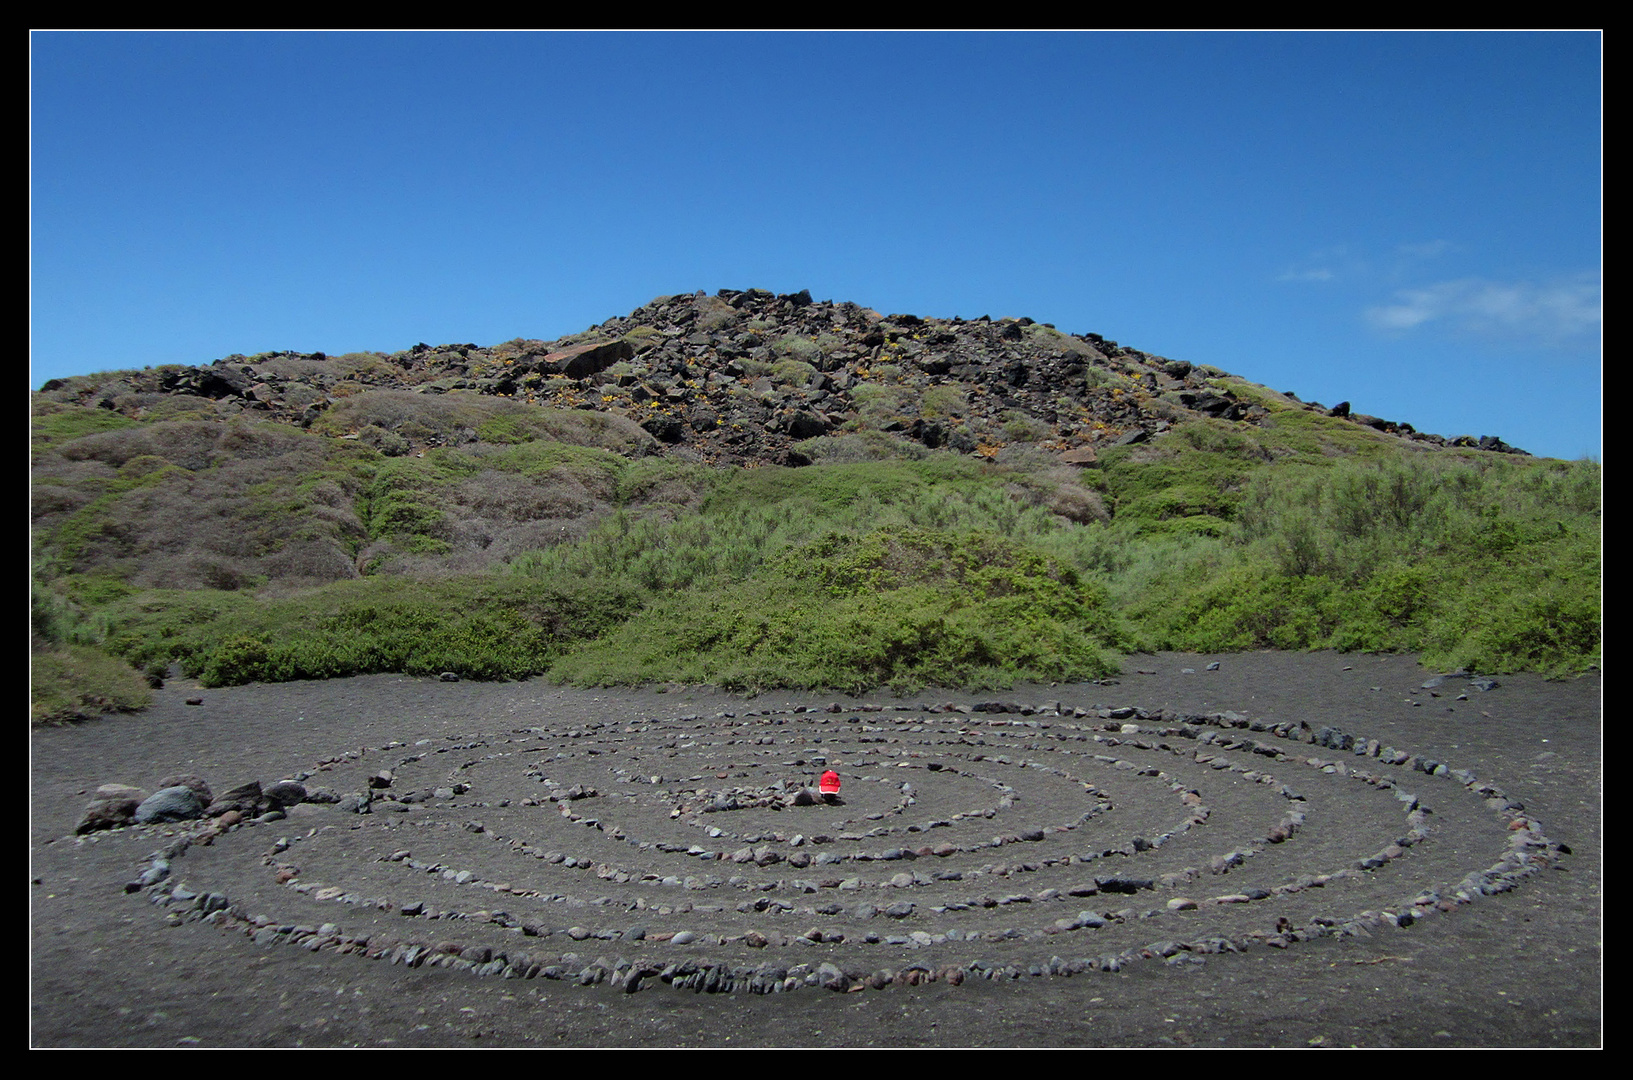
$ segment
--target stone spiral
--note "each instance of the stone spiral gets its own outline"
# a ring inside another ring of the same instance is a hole
[[[1211,954],[1290,946],[1313,937],[1382,933],[1509,889],[1566,853],[1493,782],[1351,732],[1305,723],[1268,724],[1229,712],[1205,715],[994,704],[974,706],[810,707],[524,727],[332,752],[301,777],[316,799],[261,821],[207,825],[157,853],[131,887],[182,914],[240,928],[254,941],[353,953],[395,963],[455,967],[491,975],[713,992],[779,993],[811,985],[847,991],[932,981],[1087,975],[1141,961],[1192,964]],[[837,804],[811,797],[818,774],[832,767],[845,782]]]

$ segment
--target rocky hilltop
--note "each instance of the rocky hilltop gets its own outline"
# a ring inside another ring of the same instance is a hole
[[[371,391],[488,395],[548,407],[588,410],[625,416],[650,437],[643,449],[716,464],[808,464],[813,438],[840,434],[897,439],[989,458],[1017,442],[1056,454],[1067,464],[1091,464],[1098,448],[1140,442],[1201,416],[1261,425],[1268,419],[1267,396],[1412,442],[1523,454],[1494,436],[1447,438],[1415,431],[1410,424],[1350,412],[1348,402],[1329,408],[1265,389],[1208,366],[1146,353],[1093,334],[1069,334],[1027,318],[941,319],[879,312],[848,302],[814,301],[808,291],[725,290],[659,298],[630,313],[554,341],[517,339],[494,346],[421,344],[395,353],[233,355],[199,366],[178,365],[48,381],[40,391],[57,402],[99,406],[139,419],[169,414],[176,398],[188,398],[218,414],[249,413],[310,428],[338,404]],[[436,430],[415,423],[410,409],[395,422],[373,411],[339,425],[390,455],[476,438],[472,432]]]

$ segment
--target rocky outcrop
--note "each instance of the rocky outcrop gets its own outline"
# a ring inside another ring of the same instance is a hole
[[[659,298],[629,314],[555,341],[519,339],[493,346],[420,344],[396,353],[234,355],[197,367],[174,366],[47,382],[41,391],[51,397],[141,416],[157,409],[175,413],[174,398],[192,398],[208,414],[245,412],[310,427],[337,401],[373,390],[490,395],[545,406],[615,413],[635,422],[671,453],[719,463],[810,462],[800,444],[825,435],[883,436],[990,458],[1012,443],[1031,443],[1076,465],[1092,464],[1094,448],[1140,442],[1196,417],[1262,424],[1270,413],[1220,370],[1142,352],[1095,334],[1068,334],[1028,318],[944,319],[885,314],[847,302],[814,301],[810,294],[727,289]],[[1351,412],[1348,401],[1330,409],[1285,395],[1284,402],[1408,440],[1523,454],[1494,436],[1444,438],[1417,432],[1411,425]],[[415,431],[406,421],[399,431],[370,424],[352,433],[391,455],[438,445],[446,436]]]

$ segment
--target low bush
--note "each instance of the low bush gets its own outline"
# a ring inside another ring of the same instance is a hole
[[[152,696],[148,680],[128,664],[93,647],[81,645],[68,645],[34,653],[31,657],[31,724],[42,725],[91,719],[106,713],[135,711],[150,705]]]
[[[831,535],[787,552],[754,579],[726,586],[671,592],[601,639],[583,645],[552,666],[551,677],[588,685],[670,679],[743,689],[836,687],[856,691],[885,684],[903,690],[925,686],[1003,687],[1021,681],[1101,678],[1117,669],[1110,652],[1123,638],[1106,606],[1104,591],[1023,546],[985,535],[911,530],[903,534]]]
[[[1126,599],[1126,611],[1146,647],[1214,651],[1257,648],[1419,651],[1431,665],[1498,672],[1524,669],[1563,675],[1599,665],[1601,629],[1598,469],[1590,464],[1413,456],[1375,463],[1350,458],[1323,467],[1262,473],[1247,487],[1233,529],[1214,542],[1187,548],[1173,561],[1136,570],[1124,562],[1115,591]]]
[[[643,600],[638,590],[618,585],[560,583],[552,585],[511,577],[480,576],[427,581],[385,577],[342,582],[283,599],[259,599],[245,594],[204,591],[138,593],[112,606],[106,647],[144,669],[179,662],[187,674],[210,686],[384,672],[430,675],[452,670],[470,678],[513,679],[542,673],[569,644],[601,634],[633,613]]]

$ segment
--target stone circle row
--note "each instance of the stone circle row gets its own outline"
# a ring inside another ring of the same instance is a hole
[[[608,815],[582,812],[603,794],[591,784],[553,782],[542,762],[608,757],[606,725],[551,731],[539,728],[347,751],[320,762],[294,784],[391,757],[362,790],[335,800],[332,815],[410,815],[418,807],[550,810],[597,839],[575,854],[551,831],[546,844],[471,819],[457,824],[445,815],[414,823],[417,829],[482,839],[485,850],[593,878],[595,888],[627,887],[624,901],[517,885],[484,871],[491,854],[458,866],[398,847],[378,857],[379,867],[434,880],[453,894],[468,890],[476,902],[438,910],[420,899],[390,899],[377,888],[322,883],[300,867],[302,850],[324,843],[324,828],[280,838],[257,862],[276,884],[310,902],[339,904],[336,920],[287,921],[178,880],[172,862],[191,848],[284,820],[282,808],[251,816],[226,814],[174,837],[128,886],[167,908],[171,918],[235,926],[255,940],[509,977],[611,984],[629,992],[658,983],[701,992],[779,993],[808,985],[845,991],[903,983],[1075,975],[1153,958],[1184,964],[1212,954],[1404,925],[1508,889],[1566,854],[1497,786],[1449,765],[1328,727],[1256,721],[1236,713],[1176,716],[1130,709],[1069,712],[1056,706],[1016,711],[1035,720],[955,715],[962,755],[869,741],[944,730],[948,713],[921,707],[918,716],[884,728],[852,716],[844,753],[870,747],[848,763],[854,789],[889,768],[921,769],[992,789],[993,803],[944,818],[906,818],[916,804],[914,781],[897,784],[884,809],[839,819],[833,835],[712,825],[733,811],[705,781],[730,775],[648,776],[651,785],[690,783],[661,815],[727,844],[682,844],[630,834]],[[1194,933],[1182,912],[1244,909],[1383,869],[1432,837],[1432,816],[1402,782],[1413,776],[1463,789],[1495,817],[1505,838],[1489,866],[1467,870],[1455,882],[1431,881],[1378,908],[1276,923],[1275,928]],[[1177,892],[1212,875],[1229,875],[1268,850],[1292,842],[1307,826],[1306,796],[1266,770],[1273,762],[1360,784],[1397,799],[1403,826],[1374,851],[1282,882],[1196,898],[1176,894],[1156,909],[1103,907],[1151,891]],[[1272,794],[1285,807],[1260,835],[1196,864],[1146,878],[1126,871],[1090,872],[1138,858],[1208,825],[1215,814],[1192,784],[1150,761],[1167,758],[1180,766],[1222,772]],[[1062,856],[1058,844],[1118,808],[1101,781],[1017,753],[1004,742],[1042,738],[1086,747],[1082,760],[1172,795],[1176,814],[1167,824],[1111,844],[1082,844]],[[1046,775],[1081,792],[1089,807],[1065,819],[976,840],[913,845],[911,839],[1008,813],[1025,797],[993,767]],[[698,746],[700,725],[776,725],[816,719],[807,709],[680,717],[627,724],[622,733],[674,739],[638,744],[676,753]],[[485,775],[526,755],[536,762],[518,773],[548,797],[458,802],[488,786]],[[936,925],[964,912],[1022,910],[1047,912],[1025,930]],[[1096,954],[1092,933],[1106,926],[1163,927],[1175,921],[1174,934]],[[342,930],[345,910],[440,926],[442,933]],[[747,917],[825,918],[848,913],[847,930],[816,926],[790,934],[741,925]],[[439,758],[458,761],[429,792],[391,793],[401,774]],[[771,817],[792,785],[756,784],[738,809]],[[1078,875],[1034,891],[992,895],[990,883],[1037,873]],[[649,866],[660,854],[696,860],[699,874],[665,874]],[[1016,961],[969,954],[1025,942],[1033,955]],[[774,767],[811,767],[824,753],[782,755]],[[863,880],[873,862],[903,866],[887,878]],[[851,908],[805,898],[846,895],[863,898]],[[1009,855],[1045,841],[1055,855]],[[710,903],[723,889],[743,894],[739,903]],[[608,861],[609,842],[632,853],[627,861]],[[577,918],[623,906],[621,919]],[[725,925],[726,933],[690,928],[693,921]],[[708,871],[718,866],[745,871],[727,878]],[[928,914],[913,896],[934,892]],[[782,868],[814,876],[772,878]]]

